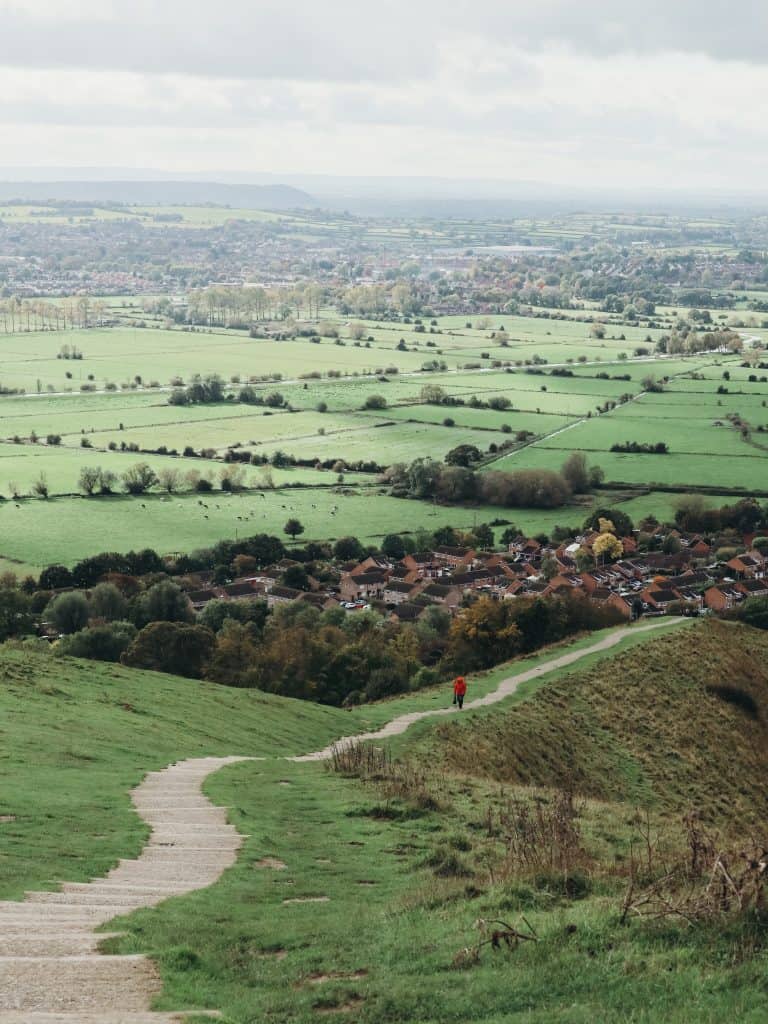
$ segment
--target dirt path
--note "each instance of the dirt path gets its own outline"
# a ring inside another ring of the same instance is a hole
[[[87,883],[64,883],[60,892],[28,892],[24,902],[0,902],[0,1024],[180,1024],[187,1014],[151,1013],[151,1002],[162,986],[155,963],[143,956],[101,956],[96,949],[105,935],[95,929],[114,918],[211,885],[236,861],[243,837],[227,821],[227,809],[213,806],[201,792],[204,779],[223,766],[252,758],[240,757],[189,759],[149,774],[130,795],[139,816],[152,827],[151,837],[137,860],[122,860],[106,877]],[[520,684],[617,645],[628,633],[622,627],[588,647],[566,653],[502,681],[494,691],[465,704],[466,711],[494,704],[513,694]],[[412,724],[425,718],[456,713],[454,706],[400,715],[379,730],[342,739],[340,744],[382,739],[403,733]],[[319,751],[288,759],[296,762],[321,761],[330,757],[333,745]],[[672,624],[668,618],[635,629],[639,634]]]
[[[23,902],[0,902],[0,1024],[169,1024],[183,1020],[185,1015],[150,1013],[151,1000],[162,988],[155,963],[143,956],[108,956],[97,954],[97,943],[106,936],[94,929],[116,917],[213,884],[235,861],[243,839],[227,821],[227,809],[213,806],[202,793],[202,783],[209,774],[244,757],[191,759],[148,774],[131,795],[136,811],[153,828],[150,839],[137,860],[122,860],[105,878],[87,883],[64,883],[60,892],[29,892]]]
[[[465,711],[492,705],[512,695],[522,683],[561,668],[566,667],[592,654],[605,651],[618,644],[628,635],[627,627],[621,627],[590,646],[558,656],[531,669],[504,679],[495,690],[482,697],[466,702],[464,706]],[[288,759],[297,762],[319,761],[328,759],[336,747],[365,741],[385,739],[403,733],[414,723],[427,718],[458,713],[457,707],[450,705],[443,708],[405,714],[393,719],[379,730],[344,738],[319,751]],[[632,633],[642,633],[685,620],[665,618],[635,629]]]

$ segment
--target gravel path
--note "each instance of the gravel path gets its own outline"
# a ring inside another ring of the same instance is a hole
[[[464,703],[465,711],[492,705],[512,695],[522,683],[561,668],[566,667],[592,654],[605,651],[621,642],[628,634],[627,627],[621,627],[590,646],[576,650],[549,660],[531,669],[504,679],[495,690],[482,697]],[[378,730],[341,739],[319,751],[288,759],[297,762],[321,761],[329,759],[335,749],[360,742],[384,739],[401,734],[417,721],[436,716],[443,716],[458,713],[458,708],[451,705],[443,708],[405,714],[395,718]],[[643,633],[685,620],[665,618],[643,626],[636,627],[631,633]]]
[[[105,956],[97,953],[97,945],[106,935],[94,930],[113,918],[213,884],[236,859],[243,838],[227,822],[227,810],[212,805],[202,793],[202,783],[209,774],[244,757],[191,759],[148,774],[130,796],[138,813],[152,828],[151,838],[137,860],[122,860],[105,878],[86,883],[64,883],[60,892],[28,892],[24,902],[0,902],[0,1024],[170,1024],[184,1020],[184,1015],[150,1012],[151,1002],[162,986],[154,963],[144,956]]]

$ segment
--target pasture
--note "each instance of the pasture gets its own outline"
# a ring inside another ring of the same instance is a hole
[[[374,462],[384,466],[427,456],[440,460],[456,445],[473,444],[483,453],[513,443],[489,468],[560,468],[572,450],[580,450],[605,471],[606,480],[631,485],[620,492],[599,491],[593,500],[603,505],[617,500],[631,514],[669,515],[674,496],[653,491],[653,486],[768,489],[768,454],[759,427],[768,423],[768,382],[752,381],[736,357],[632,358],[632,346],[645,340],[616,325],[628,338],[591,338],[589,324],[578,320],[505,316],[468,328],[461,318],[440,318],[424,332],[409,324],[349,320],[331,315],[345,342],[254,339],[239,331],[189,331],[131,327],[0,335],[1,383],[28,393],[0,398],[0,494],[11,499],[0,504],[0,557],[6,565],[38,569],[51,561],[73,562],[104,547],[122,550],[149,545],[164,553],[191,550],[227,537],[262,532],[281,534],[286,519],[293,514],[306,526],[302,539],[330,540],[352,533],[374,544],[388,532],[506,520],[534,533],[583,522],[593,498],[552,511],[488,508],[443,508],[388,497],[373,476],[345,471],[343,489],[331,471],[245,467],[245,493],[230,497],[219,490],[223,456],[230,447],[270,458],[279,450],[298,459]],[[119,475],[138,461],[179,471],[181,494],[91,499],[76,496],[82,466],[98,466]],[[174,376],[188,382],[194,373],[218,373],[235,394],[241,380],[277,377],[254,385],[262,398],[277,390],[284,397],[283,409],[227,402],[187,406],[169,405],[169,384]],[[628,455],[609,452],[614,441],[667,442],[670,455]],[[191,469],[211,479],[216,490],[206,497],[190,493],[183,477]],[[455,404],[426,404],[421,394],[424,385],[437,385]],[[160,447],[181,452],[186,448],[214,451],[216,460],[151,453]],[[664,392],[640,394],[644,376],[669,377]],[[57,358],[64,343],[82,350],[82,360]],[[752,426],[747,439],[727,418],[736,413]],[[51,498],[30,498],[42,473]],[[503,348],[489,334],[503,325],[510,342]],[[385,398],[385,409],[364,408],[371,394]],[[363,325],[363,339],[356,344],[349,335],[355,322]],[[445,369],[425,373],[423,363],[439,358]],[[549,366],[515,365],[536,357],[549,359]],[[527,431],[533,442],[521,448],[514,436]],[[629,394],[634,400],[601,412]],[[47,435],[60,435],[60,444],[46,444]],[[551,375],[555,363],[569,372]],[[509,408],[488,407],[503,398]]]

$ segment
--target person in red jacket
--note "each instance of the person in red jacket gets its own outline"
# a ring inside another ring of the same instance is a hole
[[[460,676],[455,679],[453,688],[454,692],[453,704],[458,704],[459,710],[462,710],[464,699],[467,689],[466,679],[462,676]]]

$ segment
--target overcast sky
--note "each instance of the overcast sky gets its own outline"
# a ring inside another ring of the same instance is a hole
[[[151,167],[173,172],[217,171],[471,177],[577,184],[763,190],[768,179],[768,5],[766,0],[524,0],[190,0],[0,0],[0,119],[3,123],[2,172],[13,166]]]

